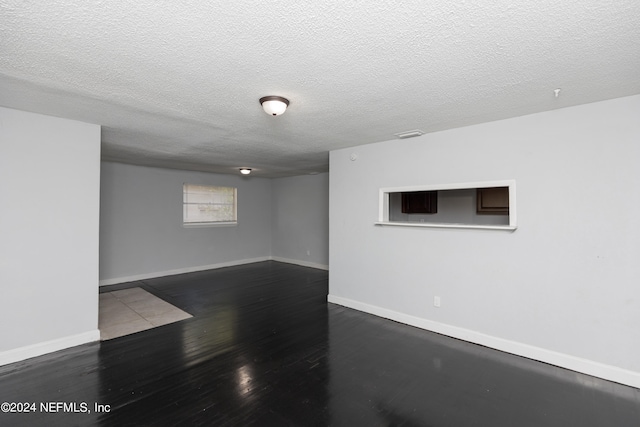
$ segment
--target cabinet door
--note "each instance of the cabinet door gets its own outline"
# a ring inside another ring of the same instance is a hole
[[[402,213],[415,214],[433,214],[437,213],[437,191],[420,191],[416,192],[402,192]]]
[[[492,188],[477,188],[477,214],[509,215],[509,187],[494,187]]]

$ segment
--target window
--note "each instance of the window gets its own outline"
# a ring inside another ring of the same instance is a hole
[[[183,226],[237,225],[237,189],[233,187],[226,187],[185,184],[183,186]]]

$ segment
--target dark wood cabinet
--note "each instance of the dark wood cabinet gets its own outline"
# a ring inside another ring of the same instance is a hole
[[[437,191],[419,191],[415,192],[402,192],[402,213],[413,214],[433,214],[437,213]]]
[[[505,215],[509,214],[509,187],[493,187],[491,188],[479,188],[476,190],[477,206],[477,213],[480,214]]]

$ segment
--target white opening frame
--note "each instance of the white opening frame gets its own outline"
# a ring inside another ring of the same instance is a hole
[[[423,185],[400,187],[379,188],[379,207],[378,220],[374,225],[387,226],[418,227],[425,228],[444,228],[501,230],[512,231],[517,229],[516,200],[516,180],[506,180],[475,182],[445,184],[435,185]],[[508,187],[509,191],[509,225],[492,225],[470,224],[448,223],[416,223],[389,221],[389,215],[390,193],[424,191],[455,190],[485,188],[490,188],[493,187]]]

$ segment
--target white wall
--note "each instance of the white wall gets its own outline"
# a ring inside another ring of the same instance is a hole
[[[272,181],[273,197],[272,232],[272,244],[271,253],[274,259],[294,261],[298,264],[321,268],[328,268],[329,191],[329,174],[324,174],[300,176],[276,179]]]
[[[98,252],[100,153],[100,126],[40,115],[0,107],[0,288],[0,364],[8,363],[74,345],[98,339]]]
[[[100,277],[102,285],[138,279],[218,267],[268,259],[270,255],[271,241],[271,179],[164,169],[105,162],[102,165],[100,243]],[[238,224],[234,226],[224,226],[200,228],[183,228],[182,218],[183,183],[236,187],[238,191]]]
[[[330,157],[330,301],[525,356],[640,387],[640,341],[637,337],[640,320],[640,228],[638,218],[640,210],[640,95],[446,131],[402,141],[395,140],[331,152]],[[497,180],[516,179],[518,224],[517,231],[465,230],[390,227],[377,227],[378,188]],[[442,308],[434,308],[433,296],[441,296]],[[350,153],[357,153],[357,161],[350,161]]]

